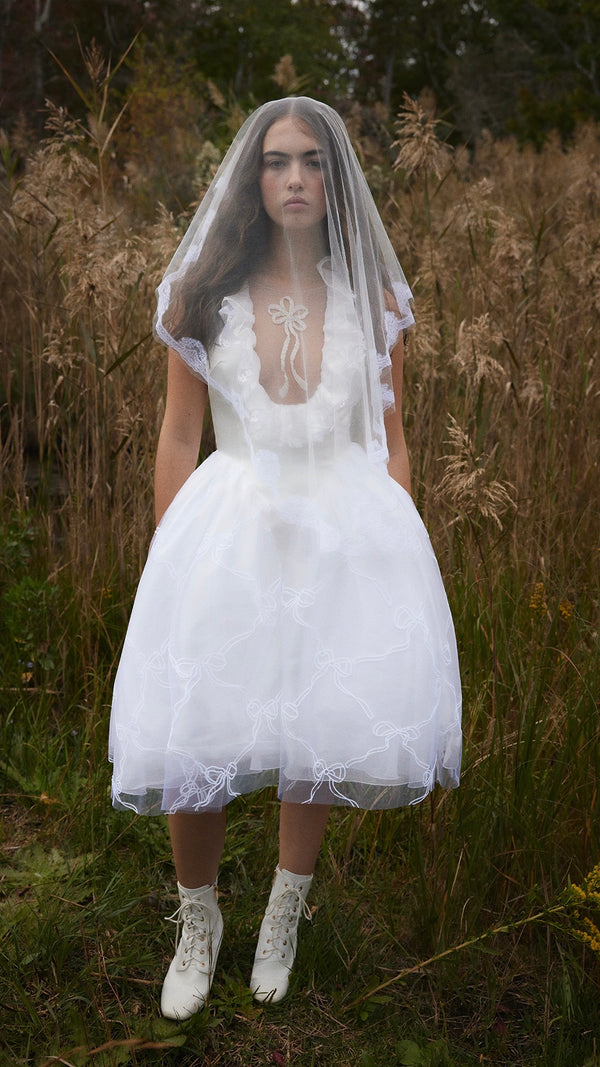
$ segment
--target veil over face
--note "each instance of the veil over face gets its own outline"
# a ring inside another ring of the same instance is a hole
[[[280,444],[301,451],[307,464],[335,457],[350,441],[361,446],[377,464],[387,460],[383,413],[394,404],[389,354],[402,330],[412,327],[411,293],[383,225],[340,116],[328,106],[303,96],[268,102],[248,118],[236,136],[159,286],[155,331],[210,388],[211,404],[227,402],[240,419],[237,431],[249,456],[269,450],[252,422],[260,421],[262,407],[279,427]],[[246,352],[231,336],[232,308],[240,300],[249,312],[250,337]],[[231,362],[238,359],[237,376],[231,377]],[[255,389],[251,396],[244,384],[252,378]]]

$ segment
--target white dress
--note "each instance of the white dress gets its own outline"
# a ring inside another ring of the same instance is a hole
[[[351,438],[352,413],[358,401],[356,382],[363,351],[354,316],[326,310],[320,383],[305,404],[277,404],[260,384],[252,302],[247,287],[222,302],[223,329],[210,355],[209,394],[218,449],[186,481],[158,525],[137,593],[115,683],[110,735],[114,806],[146,813],[217,810],[236,796],[274,783],[288,800],[385,809],[422,800],[437,782],[448,788],[458,785],[461,753],[461,692],[453,625],[439,569],[424,526],[409,494]],[[336,448],[331,449],[331,412],[336,411]]]

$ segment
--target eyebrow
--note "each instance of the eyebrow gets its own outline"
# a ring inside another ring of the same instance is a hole
[[[286,160],[291,158],[291,154],[275,150],[270,150],[262,154],[264,159],[270,157],[274,157]],[[320,149],[314,149],[303,152],[301,158],[306,159],[304,158],[314,157],[325,158],[325,153]]]

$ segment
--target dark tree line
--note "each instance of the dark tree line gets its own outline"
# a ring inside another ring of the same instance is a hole
[[[271,75],[282,55],[292,56],[300,89],[335,103],[348,98],[367,103],[379,101],[396,110],[405,91],[414,96],[427,87],[434,91],[439,108],[460,137],[470,140],[485,127],[495,133],[516,132],[521,139],[539,143],[553,127],[568,136],[578,121],[600,117],[600,0],[363,0],[182,0],[2,0],[0,23],[0,122],[10,126],[20,113],[39,128],[45,98],[77,110],[77,97],[53,54],[76,80],[83,77],[82,47],[94,40],[115,65],[137,33],[137,47],[150,57],[161,55],[161,70],[193,67],[195,75],[246,105],[259,102],[280,92]],[[124,63],[116,82],[125,92],[132,67]]]

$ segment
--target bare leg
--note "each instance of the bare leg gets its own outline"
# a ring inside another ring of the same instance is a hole
[[[301,804],[282,801],[280,808],[280,838],[279,867],[298,875],[312,875],[328,820],[330,809],[330,805],[312,804]]]
[[[176,813],[168,817],[170,835],[178,882],[189,889],[214,884],[217,880],[218,870],[225,839],[226,813],[224,808],[221,812],[189,813]]]

